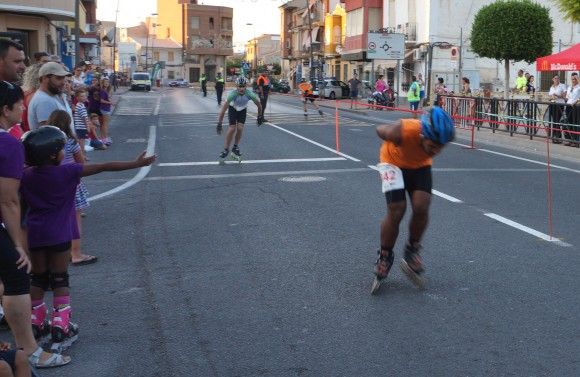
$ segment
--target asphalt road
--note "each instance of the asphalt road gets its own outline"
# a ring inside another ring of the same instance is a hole
[[[80,339],[69,352],[74,361],[63,369],[42,371],[44,376],[580,376],[580,339],[578,281],[580,274],[580,234],[577,229],[580,210],[580,153],[569,149],[554,150],[551,172],[553,238],[549,238],[546,161],[530,141],[493,134],[475,150],[465,148],[465,133],[436,159],[430,225],[424,240],[427,286],[423,292],[414,288],[396,267],[378,296],[369,295],[380,223],[386,209],[377,174],[369,167],[377,163],[379,143],[373,126],[398,120],[400,112],[339,113],[340,154],[336,154],[336,126],[333,108],[324,108],[324,118],[311,111],[306,121],[296,98],[272,96],[266,116],[271,123],[256,128],[252,104],[241,148],[245,163],[215,164],[224,139],[216,134],[217,105],[214,98],[204,98],[188,89],[171,89],[157,92],[125,94],[116,109],[111,128],[115,143],[109,151],[89,153],[92,161],[130,159],[146,148],[158,154],[158,162],[149,170],[102,174],[85,180],[94,199],[85,220],[84,251],[99,256],[98,264],[71,268],[72,298],[75,319],[81,325]],[[400,258],[407,233],[407,215],[395,252]]]

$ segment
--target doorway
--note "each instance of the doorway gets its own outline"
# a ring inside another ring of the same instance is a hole
[[[189,70],[189,81],[190,83],[194,83],[199,82],[200,76],[200,68],[194,67],[190,67]]]

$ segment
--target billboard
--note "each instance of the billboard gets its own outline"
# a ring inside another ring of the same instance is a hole
[[[377,33],[369,32],[367,40],[367,58],[370,59],[395,60],[403,60],[405,52],[405,34],[387,33]]]

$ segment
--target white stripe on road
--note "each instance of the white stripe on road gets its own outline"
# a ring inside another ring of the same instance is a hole
[[[567,247],[573,246],[572,245],[562,241],[559,239],[548,235],[513,221],[501,216],[494,213],[484,213],[484,215],[505,224],[517,229],[534,236],[549,242],[552,242],[560,246]]]
[[[161,97],[158,97],[157,100],[153,115],[157,115],[159,114],[161,99]]]
[[[476,148],[476,150],[505,157],[523,161],[539,165],[545,166],[549,165],[547,163],[530,159],[512,155],[505,153],[484,149]],[[580,170],[570,168],[554,164],[550,164],[550,167],[568,171],[580,174]],[[452,144],[464,147],[471,148],[469,145],[467,145],[455,142],[452,142]]]
[[[97,195],[88,198],[88,201],[93,201],[101,199],[105,197],[113,195],[135,185],[146,177],[151,169],[151,166],[146,166],[140,168],[139,172],[130,180],[119,186],[107,191]],[[156,136],[156,126],[150,126],[149,131],[149,137],[147,149],[147,156],[153,155],[155,150]]]
[[[345,161],[347,158],[339,157],[335,157],[333,158],[316,158],[294,159],[283,159],[261,160],[242,160],[241,162],[235,161],[225,161],[225,163],[230,164],[251,164],[274,163],[304,162],[313,162],[336,161]],[[161,163],[157,165],[163,167],[180,166],[200,166],[213,165],[217,165],[220,163],[217,161],[211,161],[209,162],[188,162],[166,163]]]
[[[352,168],[350,169],[339,169],[317,170],[289,171],[260,172],[246,173],[217,174],[201,175],[171,176],[158,176],[145,178],[146,181],[182,180],[208,179],[225,178],[253,177],[266,176],[276,176],[280,175],[287,176],[320,174],[360,172],[368,172],[368,168]]]
[[[336,151],[336,150],[319,143],[291,131],[285,129],[270,122],[265,123],[275,128],[301,139],[331,152],[346,158],[356,162],[360,162],[360,160],[345,154],[341,152]]]

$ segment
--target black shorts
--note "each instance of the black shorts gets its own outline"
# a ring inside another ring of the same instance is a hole
[[[432,183],[431,165],[416,169],[401,169],[403,174],[403,178],[405,189],[394,190],[385,193],[387,204],[403,201],[405,200],[405,191],[409,192],[410,195],[415,190],[427,192],[431,195]]]
[[[89,139],[89,133],[87,129],[75,129],[76,134],[78,139],[82,139],[84,140]]]
[[[0,360],[2,360],[6,362],[11,368],[14,371],[16,367],[16,355],[17,351],[16,349],[13,349],[5,351],[0,351]]]
[[[8,296],[14,296],[28,294],[30,293],[30,279],[26,269],[18,269],[16,263],[20,256],[13,243],[6,229],[0,225],[0,278],[5,287],[4,294]]]
[[[64,243],[53,245],[45,246],[30,248],[30,252],[36,252],[41,251],[53,253],[58,253],[65,252],[71,249],[71,245],[72,245],[71,241],[69,241]]]
[[[236,110],[233,106],[229,106],[228,111],[229,125],[244,124],[245,124],[247,112],[247,108],[240,111]]]

